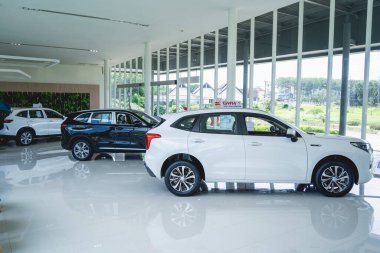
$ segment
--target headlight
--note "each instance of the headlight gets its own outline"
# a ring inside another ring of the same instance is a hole
[[[352,145],[365,151],[371,153],[372,151],[371,147],[369,143],[361,142],[351,142],[351,146]]]

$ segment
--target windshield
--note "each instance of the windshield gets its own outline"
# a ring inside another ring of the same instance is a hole
[[[156,119],[148,115],[143,112],[139,111],[133,111],[135,114],[145,121],[150,124],[156,124],[160,122]]]

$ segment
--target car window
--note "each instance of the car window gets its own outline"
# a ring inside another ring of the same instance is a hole
[[[30,110],[29,113],[29,117],[32,118],[44,118],[44,116],[42,110]]]
[[[151,124],[156,124],[160,122],[156,119],[150,116],[143,112],[139,111],[133,111],[133,113],[134,113],[139,117],[144,120],[148,123]]]
[[[176,128],[188,131],[191,131],[193,128],[196,122],[197,116],[194,116],[190,117],[186,117],[179,120],[174,126]]]
[[[83,113],[79,115],[74,119],[77,121],[86,123],[86,121],[87,123],[90,117],[91,113]]]
[[[120,112],[116,112],[116,124],[121,125],[144,125],[141,120],[134,116],[128,113]]]
[[[91,123],[96,124],[111,124],[112,114],[111,112],[94,112],[91,118]]]
[[[208,133],[230,134],[237,134],[236,119],[235,115],[231,114],[215,114],[213,115],[208,115],[203,117],[201,121],[201,126],[200,128],[201,132]]]
[[[28,111],[22,111],[18,113],[17,112],[16,116],[19,117],[27,118],[28,116]]]
[[[270,119],[270,118],[251,116],[246,116],[245,118],[245,122],[246,128],[248,135],[265,136],[286,136],[286,132],[287,128]]]
[[[55,118],[62,119],[63,116],[54,111],[50,110],[45,110],[45,115],[46,113],[47,118]]]

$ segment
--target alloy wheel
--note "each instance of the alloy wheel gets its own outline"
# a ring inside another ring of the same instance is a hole
[[[195,183],[195,176],[194,171],[190,168],[186,166],[178,166],[172,170],[169,177],[169,180],[171,187],[177,191],[181,192],[185,192],[190,190],[194,187]]]
[[[27,131],[23,132],[20,136],[20,140],[21,144],[25,145],[29,145],[32,141],[33,137],[31,133],[32,132]]]
[[[321,176],[321,182],[324,189],[329,192],[334,193],[339,193],[343,191],[349,186],[350,182],[348,171],[344,168],[342,166],[334,165],[335,166],[330,166],[326,168],[323,172]]]
[[[88,157],[90,153],[90,147],[84,142],[79,142],[74,145],[73,152],[75,156],[81,159],[84,159]]]

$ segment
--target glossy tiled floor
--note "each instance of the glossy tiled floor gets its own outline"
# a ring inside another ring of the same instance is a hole
[[[256,191],[225,190],[225,184],[219,184],[217,190],[214,184],[208,184],[209,190],[191,198],[178,198],[169,193],[161,182],[148,176],[143,167],[143,162],[140,156],[127,156],[125,161],[100,160],[87,162],[77,162],[70,159],[67,152],[61,149],[58,142],[42,142],[26,148],[18,147],[0,147],[0,193],[1,197],[0,230],[1,252],[49,253],[90,252],[239,252],[380,252],[380,179],[376,178],[366,185],[359,196],[359,188],[355,187],[350,195],[343,198],[326,198],[314,192],[294,192],[294,185],[274,185],[271,190],[269,184],[256,184]]]

